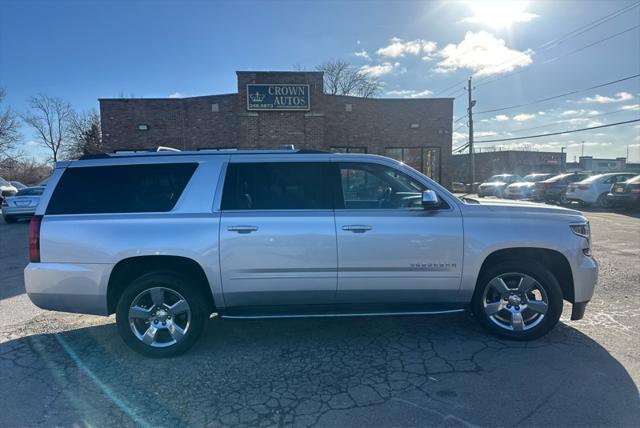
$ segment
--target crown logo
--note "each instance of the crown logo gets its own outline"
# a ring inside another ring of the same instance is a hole
[[[255,103],[259,103],[263,101],[266,96],[265,94],[262,94],[257,91],[256,92],[252,94],[250,92],[249,96],[250,100]]]

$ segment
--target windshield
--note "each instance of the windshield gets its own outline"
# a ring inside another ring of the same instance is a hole
[[[10,186],[11,184],[7,181],[0,177],[0,185],[5,186]]]
[[[545,174],[529,174],[522,179],[523,182],[537,182],[542,181],[550,177],[549,175]]]
[[[487,181],[488,182],[503,182],[508,180],[510,176],[508,175],[503,175],[495,175],[490,177]]]
[[[17,196],[39,196],[43,194],[44,188],[36,187],[32,188],[26,188],[18,191]]]
[[[634,184],[636,183],[640,183],[640,175],[633,177],[626,181],[626,183],[630,183]]]
[[[600,175],[595,175],[587,178],[581,181],[581,183],[591,183],[597,181],[602,178],[606,176],[605,174],[598,174]]]

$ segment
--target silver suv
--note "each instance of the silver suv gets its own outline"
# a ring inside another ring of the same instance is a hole
[[[563,309],[563,299],[573,303],[571,319],[581,319],[597,282],[597,262],[591,257],[589,224],[580,212],[557,207],[512,201],[460,199],[417,171],[397,161],[382,156],[285,150],[277,151],[212,151],[112,154],[57,164],[30,226],[30,263],[24,271],[28,295],[38,307],[52,310],[105,315],[115,313],[119,332],[129,347],[148,356],[163,357],[183,353],[196,342],[212,312],[226,318],[325,316],[355,316],[448,313],[469,310],[485,328],[503,338],[525,340],[541,337],[556,325]]]

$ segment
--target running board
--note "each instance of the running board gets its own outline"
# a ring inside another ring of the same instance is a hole
[[[427,315],[443,315],[448,314],[461,313],[465,311],[465,309],[454,309],[450,310],[428,311],[393,312],[381,312],[359,313],[337,313],[315,314],[282,314],[248,315],[229,315],[221,314],[219,318],[228,319],[281,319],[304,318],[327,318],[350,317],[367,317],[390,316],[404,316]]]

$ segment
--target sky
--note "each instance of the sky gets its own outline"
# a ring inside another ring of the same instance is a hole
[[[461,147],[467,140],[465,81],[472,75],[476,150],[517,148],[558,151],[564,146],[570,162],[582,154],[610,158],[629,155],[629,161],[640,162],[640,122],[577,133],[524,139],[508,142],[480,143],[484,140],[511,138],[597,126],[640,118],[640,76],[590,90],[584,89],[640,74],[640,6],[637,1],[592,0],[580,1],[231,1],[61,1],[0,0],[0,86],[7,90],[6,102],[14,111],[25,112],[27,97],[42,93],[67,99],[76,110],[98,109],[98,98],[121,97],[182,97],[236,92],[236,70],[311,70],[325,60],[344,60],[384,84],[379,97],[454,97],[453,147]],[[32,132],[24,126],[22,146],[33,156],[43,157],[47,154],[34,143]],[[571,95],[535,102],[576,91]],[[521,107],[485,112],[515,106]]]

